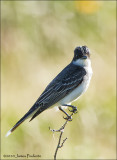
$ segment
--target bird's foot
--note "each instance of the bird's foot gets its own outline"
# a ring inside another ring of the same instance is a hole
[[[65,120],[72,121],[72,116],[70,115],[66,112],[60,107],[59,106],[59,110],[60,110],[68,117],[63,117]]]
[[[68,121],[72,121],[72,116],[67,114],[67,117],[63,117],[64,119]]]
[[[68,106],[72,108],[71,111],[69,108],[68,110],[73,113],[76,114],[78,112],[77,107],[73,106]]]
[[[78,112],[77,107],[76,107],[72,105],[64,104],[63,106],[71,107],[73,109],[69,110],[71,109],[67,109],[74,114]]]

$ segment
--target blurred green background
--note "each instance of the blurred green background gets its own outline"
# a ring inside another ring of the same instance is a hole
[[[59,133],[54,134],[49,130],[49,126],[57,130],[64,122],[62,113],[58,112],[54,109],[47,110],[41,114],[31,122],[26,121],[12,134],[8,138],[4,138],[6,133],[29,109],[37,99],[47,85],[73,58],[73,51],[76,46],[82,45],[86,45],[90,48],[92,55],[91,55],[93,71],[93,76],[88,91],[77,101],[72,103],[78,107],[79,113],[73,116],[73,121],[68,124],[63,135],[63,138],[69,137],[65,143],[63,148],[58,151],[57,157],[60,159],[116,159],[116,88],[116,66],[116,1],[2,1],[1,4],[1,34],[2,40],[1,53],[1,92],[2,90],[1,99],[1,119],[2,157],[4,159],[3,155],[30,154],[41,155],[41,159],[52,159],[53,157],[58,140]]]

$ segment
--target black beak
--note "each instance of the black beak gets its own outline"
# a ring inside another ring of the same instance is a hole
[[[87,56],[83,56],[82,59],[87,59]]]

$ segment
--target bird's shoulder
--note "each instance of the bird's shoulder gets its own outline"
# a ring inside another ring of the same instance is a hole
[[[84,77],[82,76],[86,75],[86,71],[85,68],[81,67],[82,66],[75,65],[72,63],[71,63],[65,67],[54,79],[53,81],[62,81],[67,79],[68,78],[73,78]]]

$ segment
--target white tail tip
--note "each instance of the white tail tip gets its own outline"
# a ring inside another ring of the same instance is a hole
[[[7,137],[11,134],[11,130],[9,130],[5,136],[6,137]]]

